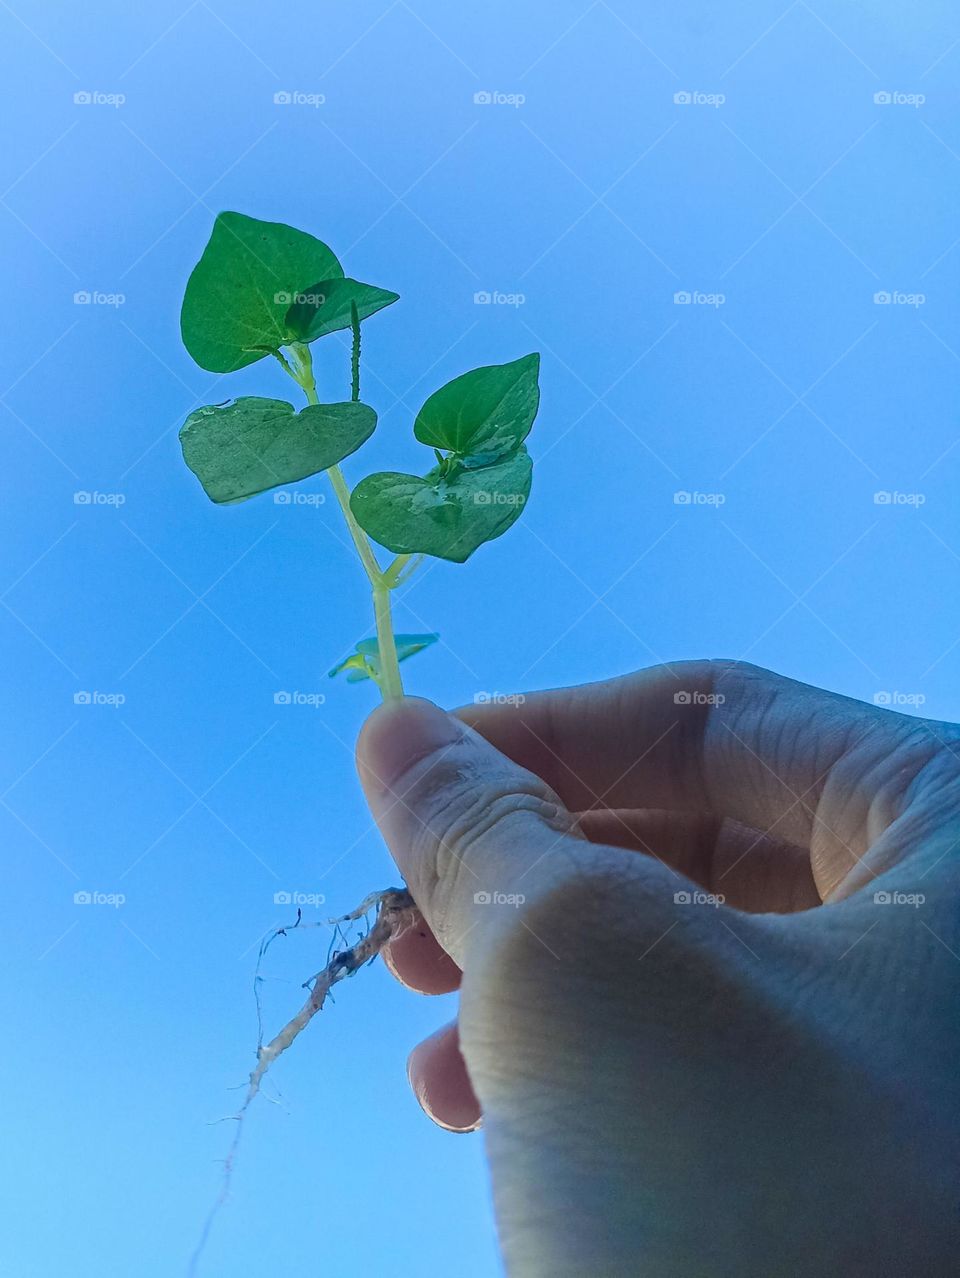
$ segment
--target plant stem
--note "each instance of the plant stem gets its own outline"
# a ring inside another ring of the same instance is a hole
[[[395,582],[380,567],[368,538],[355,519],[350,506],[350,491],[339,465],[335,464],[326,472],[372,590],[379,654],[379,686],[384,701],[404,696],[392,621],[390,592]],[[284,367],[303,390],[310,405],[319,404],[310,350],[306,344],[292,344],[297,367],[295,372],[283,359]],[[354,373],[353,380],[354,400],[359,398],[359,320],[354,325]]]
[[[378,638],[381,693],[385,701],[403,696],[403,690],[392,623],[390,600],[390,588],[382,583],[373,585],[373,599]]]
[[[411,554],[398,554],[392,562],[383,571],[383,575],[392,589],[398,584],[404,568],[411,558]]]
[[[339,465],[335,465],[326,472],[329,478],[348,529],[372,588],[376,589],[382,582],[383,576],[368,539],[357,523],[350,507],[350,495],[348,486]]]
[[[397,555],[390,565],[384,570],[384,575],[391,589],[406,583],[424,560],[425,556],[421,554],[406,553]]]

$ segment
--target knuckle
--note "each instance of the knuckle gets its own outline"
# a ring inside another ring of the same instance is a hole
[[[429,903],[431,920],[443,944],[446,921],[460,912],[455,905],[490,887],[506,890],[506,885],[488,884],[485,863],[488,851],[523,837],[522,823],[532,818],[562,834],[571,831],[573,822],[552,790],[536,776],[505,764],[498,772],[478,771],[470,758],[455,751],[422,760],[405,780],[403,802],[406,809],[407,843],[416,881],[412,886],[419,899]],[[499,851],[495,860],[503,864]]]

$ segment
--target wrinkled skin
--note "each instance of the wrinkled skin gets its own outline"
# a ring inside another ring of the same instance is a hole
[[[361,734],[358,765],[369,803],[426,922],[394,944],[388,961],[400,981],[430,994],[460,988],[459,1021],[414,1050],[409,1075],[420,1102],[435,1121],[459,1132],[483,1124],[503,1253],[510,1278],[868,1275],[941,1275],[954,1272],[960,1243],[956,1162],[960,1124],[958,853],[960,842],[960,732],[953,726],[894,714],[732,662],[692,662],[646,670],[618,681],[530,696],[518,704],[471,706],[454,717],[413,698],[378,708]],[[524,897],[521,903],[475,900],[477,892]]]

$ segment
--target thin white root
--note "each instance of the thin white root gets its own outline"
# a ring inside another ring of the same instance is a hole
[[[335,954],[325,968],[304,984],[311,993],[298,1014],[290,1020],[269,1043],[259,1049],[258,1062],[250,1077],[248,1091],[237,1117],[243,1114],[258,1092],[264,1076],[272,1064],[295,1040],[317,1012],[321,1010],[332,986],[376,957],[388,942],[401,934],[413,923],[416,909],[411,896],[405,889],[390,889],[369,895],[352,913],[330,922],[337,924],[355,921],[376,908],[376,920],[368,932],[352,946]]]
[[[353,912],[328,922],[334,927],[359,920],[375,909],[375,922],[364,935],[351,946],[333,953],[326,966],[303,985],[311,991],[302,1008],[267,1044],[258,1046],[257,1062],[250,1075],[243,1102],[230,1119],[238,1125],[224,1161],[220,1192],[206,1220],[200,1238],[189,1263],[188,1274],[193,1278],[216,1217],[228,1198],[233,1169],[247,1111],[260,1091],[265,1076],[278,1057],[287,1050],[323,1006],[333,986],[376,958],[388,943],[409,929],[420,918],[413,899],[405,888],[392,888],[370,894]],[[279,929],[273,936],[284,934],[288,929]]]

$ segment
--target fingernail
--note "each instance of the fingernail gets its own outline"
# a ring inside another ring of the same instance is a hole
[[[361,732],[357,753],[360,776],[366,790],[391,791],[395,785],[418,761],[436,751],[456,743],[464,735],[462,725],[432,702],[417,697],[383,703],[368,719]]]

